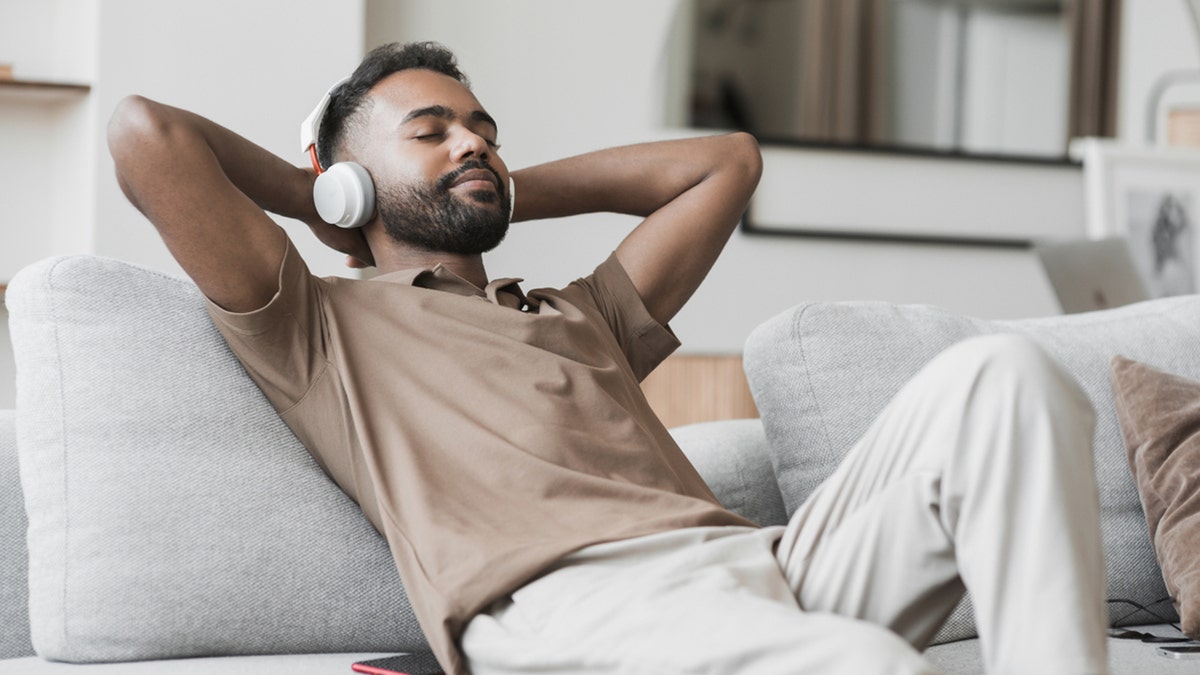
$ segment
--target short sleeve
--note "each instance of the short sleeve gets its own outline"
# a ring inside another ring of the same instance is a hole
[[[327,363],[326,352],[326,322],[323,312],[324,282],[313,276],[289,240],[280,270],[278,290],[268,303],[259,309],[243,313],[229,312],[206,297],[207,309],[217,328],[251,377],[279,412],[283,413],[300,401],[322,375]]]
[[[680,342],[669,327],[662,324],[652,317],[624,268],[614,253],[597,267],[592,275],[575,281],[566,289],[568,293],[573,289],[586,291],[608,324],[639,381],[643,379],[680,346]]]

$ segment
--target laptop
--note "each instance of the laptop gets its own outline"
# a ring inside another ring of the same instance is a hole
[[[1060,303],[1062,311],[1068,314],[1106,309],[1142,301],[1150,298],[1131,253],[1128,242],[1123,236],[1096,240],[1085,240],[1035,246],[1035,250]]]

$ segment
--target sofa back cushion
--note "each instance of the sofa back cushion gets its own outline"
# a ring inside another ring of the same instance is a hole
[[[784,525],[787,521],[787,515],[772,467],[768,443],[760,419],[738,419],[696,423],[671,429],[671,434],[690,461],[725,507],[761,526]]]
[[[1136,488],[1129,471],[1108,378],[1108,362],[1115,353],[1188,377],[1200,377],[1200,296],[1189,296],[1152,301],[1102,312],[1012,321],[985,321],[926,306],[905,306],[873,302],[811,303],[799,305],[759,326],[748,339],[743,362],[770,443],[772,459],[788,512],[792,513],[833,469],[904,383],[940,351],[969,336],[1001,332],[1023,333],[1041,344],[1078,379],[1097,411],[1094,448],[1100,493],[1110,599],[1132,600],[1168,616],[1174,617],[1156,562]],[[938,641],[974,636],[975,632],[969,609],[965,606],[953,616]],[[1158,619],[1115,602],[1109,606],[1113,619],[1126,623],[1153,623]]]
[[[150,659],[204,655],[311,652],[402,651],[425,646],[386,544],[353,503],[322,472],[243,371],[211,323],[194,284],[113,260],[81,256],[51,259],[25,269],[13,279],[6,294],[17,367],[17,430],[21,477],[29,520],[30,618],[33,645],[44,658],[78,662]]]

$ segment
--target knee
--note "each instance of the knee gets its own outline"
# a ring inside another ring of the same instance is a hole
[[[954,356],[963,361],[976,364],[978,368],[992,367],[1018,373],[1035,373],[1050,369],[1062,369],[1057,363],[1038,343],[1023,334],[1001,333],[978,336],[966,339],[947,350],[947,354],[957,352]]]
[[[1076,423],[1090,434],[1095,425],[1095,412],[1090,400],[1074,376],[1042,347],[1029,337],[1016,334],[991,334],[968,339],[954,345],[937,358],[942,361],[941,374],[948,378],[957,378],[958,387],[969,399],[986,405],[994,415],[1007,410],[1024,418],[1031,413],[1051,411],[1065,424]]]
[[[987,381],[992,380],[1012,386],[1025,395],[1041,394],[1057,398],[1075,399],[1090,411],[1090,403],[1077,381],[1062,365],[1034,340],[1020,334],[992,334],[967,339],[950,348],[945,354],[957,362],[957,370],[972,378]]]

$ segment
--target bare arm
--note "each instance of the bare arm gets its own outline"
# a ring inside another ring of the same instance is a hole
[[[644,216],[645,220],[622,241],[616,252],[652,316],[664,324],[678,312],[708,274],[744,211],[761,175],[761,160],[756,141],[749,134],[739,134],[635,145],[605,150],[535,166],[514,173],[518,197],[514,220],[529,220],[605,211]]]
[[[297,168],[229,130],[192,113],[136,96],[121,100],[108,126],[108,141],[119,183],[128,198],[154,224],[174,257],[207,296],[228,311],[250,311],[265,305],[277,290],[277,276],[285,250],[285,234],[264,211],[304,220],[324,242],[369,263],[371,256],[360,231],[343,231],[321,222],[311,201],[313,173]]]

